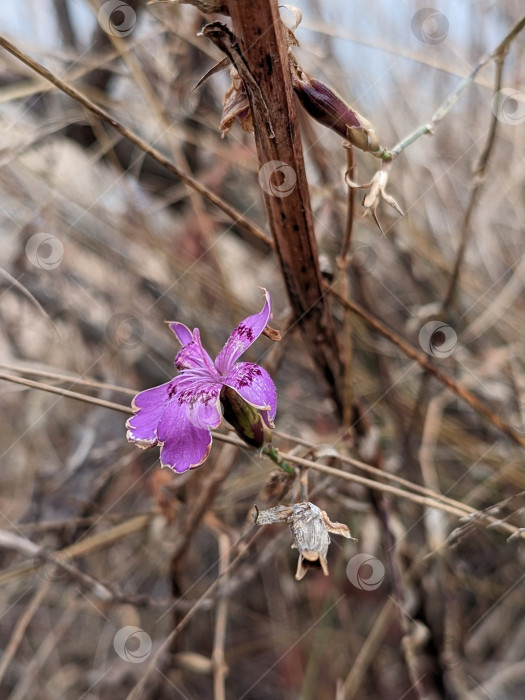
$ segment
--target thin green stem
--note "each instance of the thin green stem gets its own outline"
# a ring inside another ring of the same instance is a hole
[[[267,445],[262,449],[262,453],[269,457],[274,463],[287,473],[291,474],[295,474],[295,469],[289,463],[282,459],[280,455],[279,450],[271,445]]]
[[[419,127],[409,135],[396,144],[390,153],[386,150],[380,157],[384,160],[392,159],[396,157],[409,146],[421,137],[428,134],[432,134],[435,128],[439,123],[452,109],[466,90],[472,85],[478,74],[481,70],[494,60],[499,58],[507,52],[511,42],[521,31],[525,26],[525,17],[523,17],[511,30],[500,43],[497,48],[483,57],[469,74],[456,88],[447,98],[434,113],[430,121],[426,124]]]

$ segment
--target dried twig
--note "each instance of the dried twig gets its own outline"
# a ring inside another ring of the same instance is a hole
[[[406,486],[410,486],[418,492],[425,495],[417,496],[376,481],[351,474],[319,464],[311,460],[305,460],[294,455],[278,452],[273,446],[269,452],[273,461],[289,471],[288,463],[295,463],[351,481],[362,484],[374,489],[390,493],[433,507],[437,507],[443,510],[459,516],[476,510],[440,495],[425,491],[420,487],[398,477],[383,472],[370,465],[339,455],[340,459],[370,471]],[[125,413],[131,414],[131,408],[78,393],[18,377],[0,374],[0,379],[5,379],[61,395],[81,400]],[[234,436],[213,432],[213,437],[217,440],[241,447],[246,448],[246,444]],[[515,528],[504,530],[510,534],[515,533]],[[427,496],[438,499],[439,501],[428,500]],[[448,506],[440,504],[440,501],[448,502]],[[0,575],[0,585],[4,579]]]
[[[13,632],[0,661],[0,685],[2,682],[8,667],[14,657],[19,646],[32,619],[40,607],[45,597],[50,591],[52,584],[50,580],[43,580],[32,599],[14,628]]]
[[[452,391],[504,433],[515,443],[521,446],[525,446],[525,437],[500,418],[498,414],[488,407],[460,382],[445,374],[434,365],[430,357],[416,350],[381,321],[354,302],[344,298],[331,288],[330,293],[345,307],[349,309],[362,318],[369,326],[402,350],[403,353],[415,361],[427,372]]]
[[[212,660],[214,679],[214,700],[226,700],[225,680],[229,670],[225,660],[225,650],[228,609],[228,597],[222,597],[217,605]],[[230,539],[225,533],[219,533],[218,537],[219,549],[219,576],[223,578],[226,584],[228,572],[229,558],[231,550]]]
[[[449,285],[442,304],[443,310],[447,310],[453,302],[458,287],[460,272],[469,240],[471,231],[470,223],[476,206],[479,201],[484,183],[486,170],[494,146],[499,120],[495,109],[492,115],[490,127],[485,146],[473,170],[473,176],[469,201],[463,219],[460,243]],[[498,94],[502,86],[502,78],[505,61],[511,40],[515,36],[514,29],[491,55],[496,60],[496,71],[494,93]],[[525,26],[525,19],[514,28]]]
[[[268,246],[273,247],[273,242],[253,223],[205,186],[201,182],[179,168],[157,149],[143,140],[134,132],[88,98],[81,92],[34,60],[24,52],[0,35],[0,46],[17,58],[38,74],[45,78],[63,92],[74,99],[90,112],[110,125],[121,135],[155,160],[184,183],[192,188],[224,212],[237,224]]]

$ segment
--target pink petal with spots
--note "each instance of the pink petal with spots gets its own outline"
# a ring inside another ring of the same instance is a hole
[[[247,318],[236,327],[215,360],[215,367],[222,376],[226,375],[238,359],[247,349],[260,335],[263,331],[271,317],[271,300],[268,292],[264,290],[266,299],[265,304],[261,312]]]
[[[212,436],[208,429],[197,428],[190,420],[185,405],[175,400],[170,402],[163,415],[158,426],[157,433],[161,448],[160,458],[162,466],[167,466],[180,473],[199,466],[207,459],[211,448]]]
[[[270,425],[276,414],[277,398],[275,386],[267,371],[256,364],[245,362],[235,364],[223,381],[224,384],[237,391],[243,399],[258,408],[268,413],[269,422],[265,421]]]
[[[218,427],[222,421],[219,398],[221,387],[220,383],[207,380],[193,370],[183,370],[173,381],[174,390],[171,401],[176,402],[186,413],[187,418],[191,424],[200,429],[210,429]]]
[[[199,370],[210,378],[214,378],[218,379],[218,374],[210,357],[202,345],[200,337],[200,333],[198,329],[194,329],[193,333],[183,324],[177,322],[169,323],[170,328],[175,334],[183,346],[174,359],[175,366],[180,370],[186,369]]]

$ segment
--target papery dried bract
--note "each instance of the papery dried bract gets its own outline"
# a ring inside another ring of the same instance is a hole
[[[287,506],[281,505],[265,510],[257,511],[255,521],[259,526],[279,522],[287,522],[292,530],[293,540],[292,548],[296,548],[299,553],[297,568],[295,576],[296,580],[301,580],[309,568],[321,569],[324,575],[328,575],[327,554],[330,538],[328,533],[333,533],[353,540],[348,527],[344,524],[331,522],[326,513],[313,503],[309,502],[300,502]]]
[[[254,132],[253,121],[249,101],[242,80],[235,68],[231,67],[230,72],[232,83],[225,95],[223,105],[223,112],[221,120],[220,127],[223,136],[230,131],[236,119],[239,119],[240,124],[243,131],[250,132]]]
[[[364,198],[362,203],[365,209],[365,213],[370,212],[380,230],[384,234],[383,230],[377,216],[377,210],[381,197],[403,217],[403,212],[396,200],[390,195],[385,190],[388,179],[388,165],[383,166],[381,170],[377,171],[370,182],[360,185],[351,180],[348,171],[345,176],[345,181],[349,187],[359,189],[369,189]]]

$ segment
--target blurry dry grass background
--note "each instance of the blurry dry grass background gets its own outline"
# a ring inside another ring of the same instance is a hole
[[[260,533],[220,585],[210,592],[149,677],[141,698],[220,698],[226,659],[226,698],[387,699],[430,697],[511,699],[525,697],[524,543],[479,517],[470,521],[390,495],[390,525],[397,543],[392,553],[363,486],[310,471],[311,498],[335,520],[347,523],[360,542],[332,542],[329,579],[313,571],[299,584],[292,579],[296,560],[287,526],[258,529],[252,524],[253,503],[265,507],[273,464],[249,450],[216,441],[207,464],[183,477],[159,470],[157,449],[143,454],[125,442],[124,414],[5,381],[1,384],[0,598],[1,698],[125,698],[151,662],[129,663],[115,653],[114,636],[125,625],[147,631],[155,653],[192,604],[218,578],[220,554]],[[168,380],[176,347],[163,321],[175,319],[199,328],[210,354],[216,352],[239,320],[261,309],[261,285],[273,294],[275,326],[286,330],[290,310],[275,254],[147,157],[5,52],[0,51],[0,355],[2,371],[128,405],[133,392]],[[502,83],[519,91],[514,124],[500,120],[487,171],[472,212],[465,261],[451,303],[445,305],[474,183],[472,170],[489,137],[495,67],[488,67],[431,136],[419,140],[391,165],[389,188],[407,215],[380,208],[384,238],[369,217],[355,221],[352,297],[417,347],[420,328],[437,316],[458,338],[452,353],[435,364],[473,392],[525,437],[525,261],[525,53],[521,34],[510,48]],[[192,8],[129,2],[137,20],[128,36],[114,40],[95,22],[99,3],[88,0],[22,1],[18,10],[1,9],[8,38],[78,88],[261,227],[266,226],[253,138],[235,126],[224,141],[218,132],[226,75],[219,74],[194,93],[192,87],[220,55],[197,33],[205,19]],[[387,471],[479,510],[515,496],[491,515],[525,527],[523,450],[357,318],[353,327],[353,390],[364,403],[370,425],[364,445],[355,437],[344,441],[333,403],[294,331],[275,347],[264,337],[249,354],[271,367],[279,395],[277,429],[301,439],[276,437],[277,447],[328,463],[306,444],[329,445],[368,462],[380,445]],[[436,3],[450,25],[444,41],[427,45],[415,37],[410,24],[421,3],[358,2],[333,4],[304,1],[297,56],[307,71],[334,86],[372,120],[383,144],[389,146],[426,121],[486,51],[493,50],[520,17],[520,1]],[[339,138],[301,116],[319,249],[333,262],[340,249],[346,213],[345,156]],[[344,568],[357,551],[375,555],[386,567],[385,581],[374,591],[360,590],[349,582]],[[356,180],[367,182],[378,162],[359,153]],[[44,558],[68,547],[67,570]],[[38,250],[25,249],[32,235],[51,235]],[[331,466],[362,474],[325,450]],[[102,382],[105,386],[76,384],[78,378]]]

